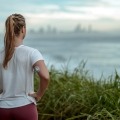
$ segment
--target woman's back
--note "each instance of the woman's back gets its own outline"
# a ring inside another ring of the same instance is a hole
[[[33,97],[28,96],[28,93],[30,93],[34,92],[33,81],[33,70],[32,66],[35,62],[39,60],[43,60],[43,58],[41,54],[36,49],[22,45],[21,45],[17,47],[16,47],[13,55],[11,59],[8,64],[7,69],[4,69],[2,65],[4,58],[4,51],[3,49],[0,53],[0,67],[1,73],[0,78],[1,88],[3,91],[1,95],[0,93],[0,98],[1,102],[3,99],[4,103],[0,102],[0,107],[4,106],[4,107],[8,108],[20,106],[27,104],[31,101],[31,102],[35,102]],[[5,106],[5,100],[7,104]]]

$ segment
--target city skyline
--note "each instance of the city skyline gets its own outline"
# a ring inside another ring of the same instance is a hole
[[[38,33],[42,34],[47,33],[62,33],[60,32],[66,33],[70,32],[77,33],[83,32],[81,33],[90,32],[100,32],[98,31],[94,31],[92,27],[92,25],[88,25],[87,28],[86,28],[80,24],[78,24],[73,28],[75,29],[64,31],[65,30],[61,31],[55,27],[51,26],[52,25],[47,25],[47,27],[41,27],[37,30],[33,29],[33,28],[28,31],[30,33]]]
[[[40,26],[42,27],[38,27],[40,28],[36,30],[33,28],[29,30],[28,29],[28,33],[34,33],[45,34],[50,33],[50,34],[65,33],[104,33],[102,32],[107,33],[112,33],[110,32],[115,33],[119,33],[120,31],[104,31],[94,30],[92,25],[90,24],[86,27],[85,27],[80,24],[76,24],[78,25],[74,26],[74,28],[69,30],[60,30],[60,29],[50,25],[45,26],[47,27]]]

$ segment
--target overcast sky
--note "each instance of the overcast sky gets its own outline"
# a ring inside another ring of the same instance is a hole
[[[96,30],[120,30],[120,0],[0,0],[0,32],[3,31],[5,21],[8,16],[13,13],[19,13],[24,15],[26,19],[27,24],[27,28],[29,29],[33,28],[33,29],[37,30],[41,27],[45,27],[45,29],[47,25],[50,25],[57,28],[61,30],[72,30],[77,24],[81,24],[81,26],[87,29],[87,25],[92,25],[93,29]]]

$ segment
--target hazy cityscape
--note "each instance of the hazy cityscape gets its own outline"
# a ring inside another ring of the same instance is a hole
[[[42,27],[36,32],[43,34],[46,33],[51,33],[55,34],[56,33],[61,33],[65,31],[60,31],[55,27],[50,26],[52,25],[48,25],[47,28]],[[92,27],[92,25],[89,25],[88,28],[85,28],[80,25],[82,24],[78,24],[73,31],[66,31],[68,32],[72,32],[76,33],[83,32],[81,33],[88,32],[93,32]],[[32,29],[28,32],[35,33],[36,31],[34,29]]]
[[[69,30],[65,31],[63,30],[59,30],[59,28],[54,27],[50,25],[47,25],[47,27],[41,27],[37,30],[32,29],[28,30],[28,34],[30,35],[34,35],[38,34],[42,36],[46,36],[46,35],[48,36],[53,35],[51,36],[55,36],[58,35],[56,36],[62,35],[73,36],[77,35],[75,36],[102,36],[100,37],[105,36],[115,36],[113,37],[118,36],[116,37],[120,36],[119,34],[119,30],[113,31],[102,31],[94,30],[94,29],[91,24],[86,27],[88,28],[86,28],[80,24],[79,24],[75,26],[73,30]]]

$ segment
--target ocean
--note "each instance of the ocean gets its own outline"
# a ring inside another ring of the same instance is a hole
[[[86,62],[85,70],[86,69],[87,71],[88,69],[90,74],[97,78],[100,78],[102,74],[102,76],[107,77],[115,73],[115,68],[118,72],[119,75],[120,71],[120,51],[119,53],[120,47],[120,36],[118,35],[109,35],[111,34],[103,35],[95,35],[97,34],[89,35],[78,35],[70,33],[68,34],[62,34],[62,33],[58,35],[48,34],[50,35],[31,34],[33,35],[28,34],[25,39],[24,42],[24,44],[37,49],[41,52],[45,60],[46,65],[49,67],[53,64],[56,69],[62,69],[67,68],[70,70],[72,70],[78,66],[81,62],[82,61]],[[3,36],[1,36],[0,39],[0,47],[4,46],[3,45]]]

